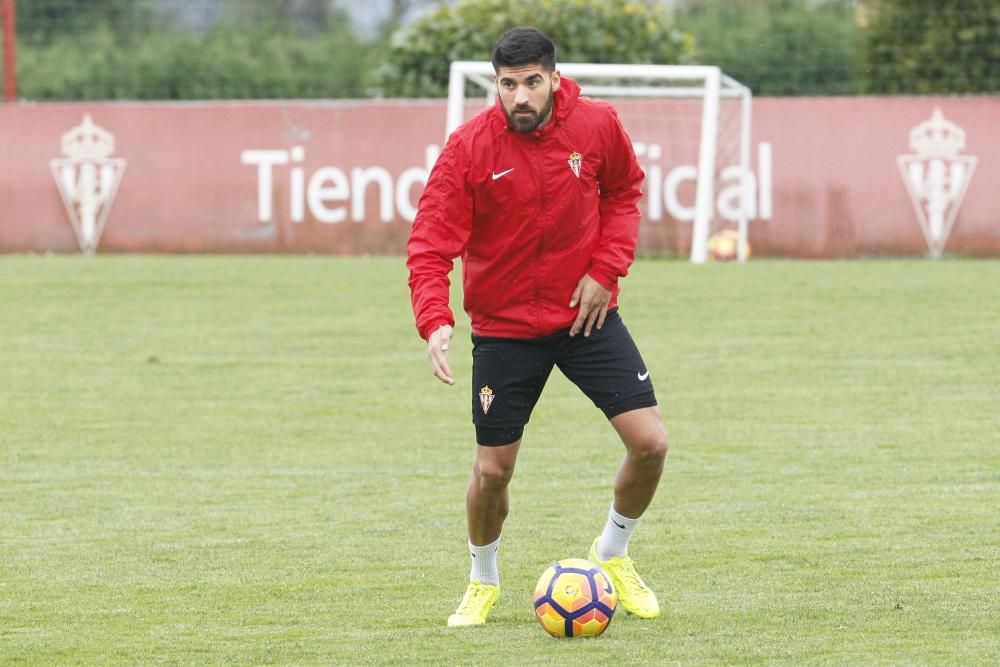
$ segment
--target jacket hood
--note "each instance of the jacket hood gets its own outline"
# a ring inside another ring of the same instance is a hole
[[[554,110],[553,114],[556,120],[564,120],[572,111],[575,107],[580,97],[581,88],[575,80],[568,77],[561,77],[559,90],[555,92]]]

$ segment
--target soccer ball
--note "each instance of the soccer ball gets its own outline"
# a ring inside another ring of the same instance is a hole
[[[739,231],[732,229],[726,229],[712,235],[708,240],[707,247],[709,256],[712,261],[732,261],[738,259],[739,239]],[[750,259],[751,251],[749,244],[746,245],[746,259]]]
[[[534,594],[534,605],[537,618],[544,629],[553,637],[593,637],[601,634],[609,625],[617,605],[617,595],[611,582],[604,570],[588,560],[576,558],[559,560],[547,568],[538,581]]]

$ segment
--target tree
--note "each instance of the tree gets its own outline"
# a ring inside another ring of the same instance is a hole
[[[692,45],[690,38],[676,29],[670,15],[658,4],[637,0],[460,0],[452,5],[443,5],[392,35],[385,63],[378,71],[377,78],[384,95],[412,97],[438,97],[446,94],[450,63],[454,60],[488,60],[495,40],[509,28],[524,25],[536,27],[550,36],[557,44],[557,58],[563,62],[630,63],[672,64],[689,62]]]
[[[863,79],[865,92],[900,94],[1000,92],[1000,5],[994,0],[939,0],[933,3],[908,0],[876,0],[869,3],[869,26],[865,40]]]
[[[758,95],[851,94],[858,91],[856,72],[861,33],[853,0],[762,0],[750,3],[725,0],[689,0],[677,9],[677,24],[694,35],[697,62],[718,65],[727,73],[748,86]]]

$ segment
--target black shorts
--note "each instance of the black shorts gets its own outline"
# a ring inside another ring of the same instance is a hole
[[[608,312],[602,329],[593,328],[589,337],[580,334],[570,338],[567,329],[542,338],[522,339],[472,336],[473,358],[472,412],[479,445],[490,446],[505,445],[520,439],[553,367],[557,366],[568,379],[578,386],[609,419],[624,412],[657,404],[649,372],[616,308]]]

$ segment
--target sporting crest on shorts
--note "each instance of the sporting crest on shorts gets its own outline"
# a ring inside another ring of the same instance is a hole
[[[568,161],[567,161],[572,171],[577,178],[580,178],[583,156],[578,152],[575,151],[570,154]]]
[[[484,414],[488,413],[491,405],[495,397],[493,390],[487,385],[480,390],[479,397]]]

